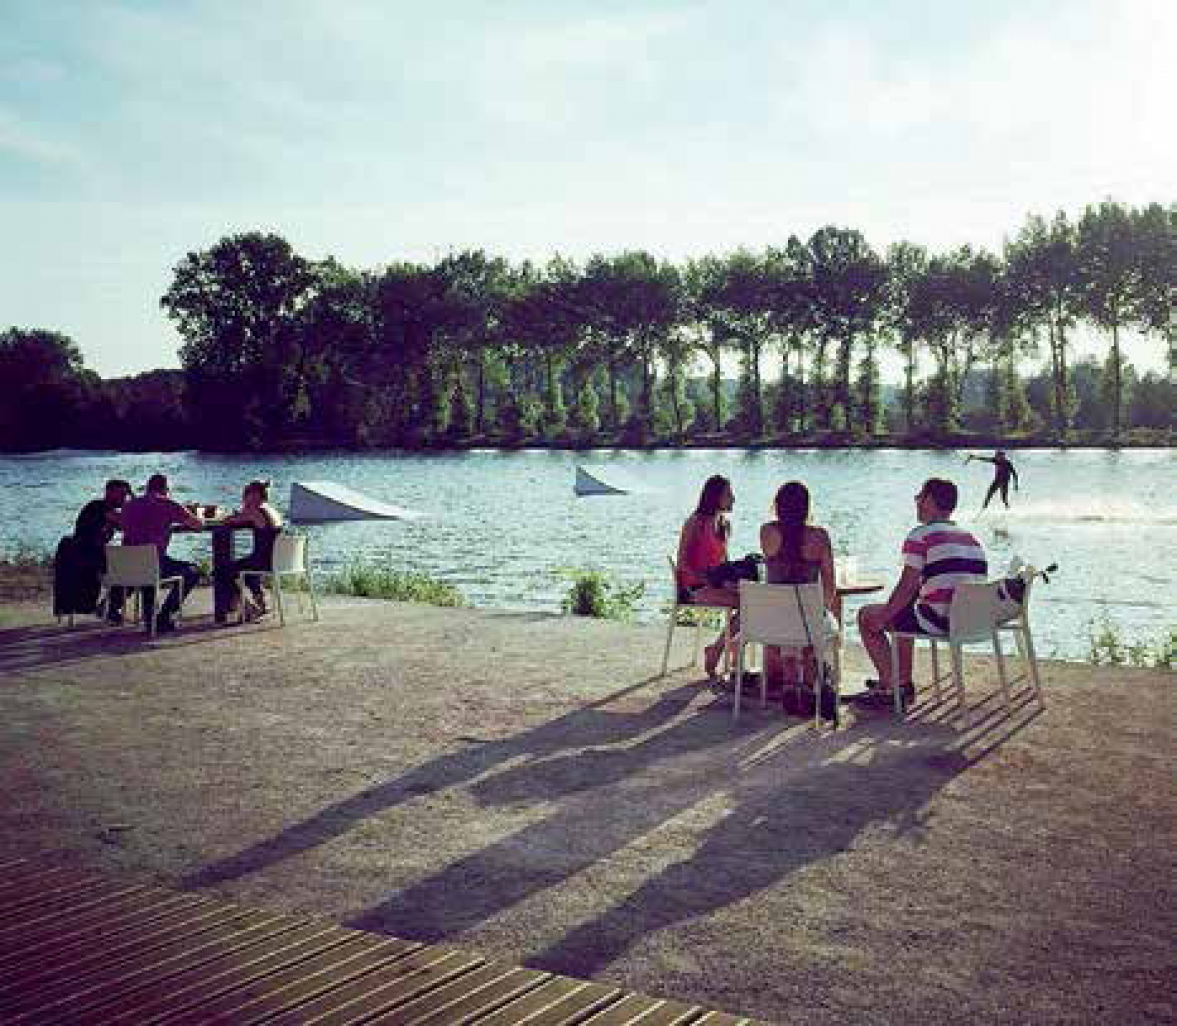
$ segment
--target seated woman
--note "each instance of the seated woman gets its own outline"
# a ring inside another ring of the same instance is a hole
[[[716,474],[705,481],[696,509],[685,522],[681,531],[676,562],[679,602],[739,608],[739,596],[735,588],[711,586],[704,572],[727,561],[727,541],[730,534],[730,524],[727,517],[734,503],[734,494],[727,478]],[[722,633],[714,643],[705,648],[705,669],[709,677],[714,676],[723,652],[724,638]],[[737,618],[733,615],[732,628],[733,638],[738,627]]]
[[[787,483],[778,490],[774,500],[776,519],[761,526],[761,546],[765,557],[766,583],[793,584],[821,582],[827,611],[827,622],[830,629],[836,630],[841,621],[841,598],[837,592],[831,544],[825,528],[808,525],[811,498],[805,485],[796,481]],[[765,646],[765,669],[769,685],[783,686],[786,670],[780,649],[774,646]],[[811,653],[807,648],[803,678],[811,683],[816,680],[816,670]],[[789,679],[798,680],[795,656],[789,655],[785,657]]]
[[[242,490],[242,508],[220,522],[222,526],[252,527],[253,549],[248,555],[216,569],[216,586],[232,592],[229,609],[233,610],[242,605],[241,570],[271,570],[274,540],[280,532],[282,520],[277,510],[269,504],[269,481],[253,480]],[[253,601],[244,601],[243,620],[253,620],[268,612],[260,581],[252,576],[248,579]]]

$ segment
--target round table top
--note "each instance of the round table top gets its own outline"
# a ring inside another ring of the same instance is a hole
[[[860,580],[852,582],[838,583],[836,589],[839,595],[846,596],[862,595],[876,593],[882,591],[885,586],[884,582]]]

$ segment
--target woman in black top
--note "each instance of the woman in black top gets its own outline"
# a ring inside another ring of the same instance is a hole
[[[233,561],[217,569],[218,586],[232,591],[230,609],[236,609],[242,602],[240,582],[242,570],[271,570],[274,542],[282,527],[281,515],[269,502],[269,481],[254,480],[243,488],[241,509],[222,521],[220,526],[252,527],[253,549],[247,556]],[[244,600],[243,619],[252,620],[268,612],[260,581],[252,576],[248,579],[253,601]]]
[[[780,487],[774,501],[775,520],[761,526],[761,541],[768,583],[793,584],[821,582],[830,630],[837,630],[841,619],[841,600],[836,588],[831,542],[826,529],[809,524],[810,496],[805,484],[793,481]],[[770,684],[783,684],[786,674],[796,679],[795,656],[786,655],[782,666],[782,652],[775,646],[765,646],[765,668]],[[804,678],[813,681],[816,668],[812,664],[811,652],[806,649]]]

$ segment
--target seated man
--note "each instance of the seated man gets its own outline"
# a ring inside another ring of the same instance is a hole
[[[974,536],[949,519],[957,504],[958,490],[951,481],[930,477],[915,498],[918,525],[909,532],[903,544],[904,571],[886,603],[864,606],[857,615],[861,637],[879,677],[869,682],[862,701],[893,701],[892,687],[902,686],[904,703],[913,702],[912,666],[913,640],[898,639],[899,682],[892,680],[891,648],[886,631],[892,629],[940,637],[948,634],[948,615],[955,587],[961,583],[986,581],[987,565],[984,549]]]
[[[83,588],[97,600],[101,575],[105,570],[105,546],[112,541],[116,530],[120,529],[120,511],[134,494],[128,482],[117,478],[106,481],[103,499],[94,499],[84,506],[77,517],[74,534],[75,558],[86,579]],[[113,622],[121,622],[122,592],[114,588],[106,615]],[[94,608],[94,602],[88,602],[88,608]]]
[[[188,511],[184,506],[170,498],[167,478],[161,474],[155,474],[148,480],[144,496],[129,501],[122,511],[123,545],[153,544],[158,548],[161,577],[179,576],[183,578],[182,595],[178,598],[174,590],[169,590],[169,595],[159,612],[156,627],[158,633],[174,630],[173,618],[179,606],[199,580],[199,572],[194,564],[173,559],[166,552],[173,526],[179,525],[195,529],[203,529],[203,522]]]

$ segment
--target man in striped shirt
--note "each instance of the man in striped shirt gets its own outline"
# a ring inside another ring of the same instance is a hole
[[[915,497],[918,525],[907,534],[903,546],[904,571],[886,603],[863,606],[858,617],[861,638],[878,673],[877,681],[868,681],[867,699],[891,701],[893,687],[890,643],[887,629],[937,636],[947,636],[949,607],[957,584],[986,581],[987,563],[983,547],[972,534],[956,525],[950,518],[956,506],[959,492],[951,481],[931,477]],[[897,639],[899,671],[905,704],[915,699],[912,682],[912,639]]]

